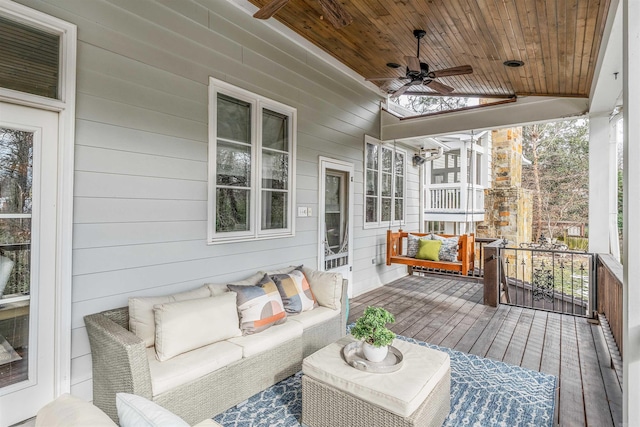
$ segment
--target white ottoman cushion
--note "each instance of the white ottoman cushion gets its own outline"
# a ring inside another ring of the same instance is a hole
[[[397,372],[382,374],[378,374],[363,372],[348,365],[342,357],[341,351],[344,345],[354,340],[351,335],[320,350],[304,359],[302,368],[303,374],[323,383],[377,406],[402,417],[408,417],[424,402],[434,388],[446,375],[450,368],[449,354],[396,339],[392,345],[402,351],[404,360],[403,365]]]

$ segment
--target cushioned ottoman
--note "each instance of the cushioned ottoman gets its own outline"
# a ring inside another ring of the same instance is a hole
[[[445,353],[399,340],[395,340],[393,345],[403,353],[403,366],[397,372],[382,374],[368,373],[356,369],[347,364],[342,357],[341,350],[348,343],[355,340],[350,336],[329,345],[303,360],[303,397],[302,423],[308,427],[435,426],[441,426],[450,411],[450,357]]]

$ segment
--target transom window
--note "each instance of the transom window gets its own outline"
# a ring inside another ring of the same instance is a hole
[[[406,171],[406,151],[384,144],[379,141],[367,136],[365,141],[365,226],[401,225],[404,221],[405,215]]]
[[[209,243],[289,236],[293,235],[293,210],[295,149],[296,109],[211,78],[210,85],[209,192]]]

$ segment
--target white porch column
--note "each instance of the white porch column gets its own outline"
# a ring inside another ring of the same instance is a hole
[[[610,170],[609,151],[609,116],[604,114],[589,116],[589,251],[593,253],[609,253],[609,203],[610,181],[612,174]]]
[[[638,76],[640,72],[640,0],[623,0],[623,54],[624,62],[623,77],[624,151],[624,207],[623,258],[624,270],[623,305],[624,311],[623,326],[623,425],[628,426],[640,426],[640,261],[640,109],[640,80]]]

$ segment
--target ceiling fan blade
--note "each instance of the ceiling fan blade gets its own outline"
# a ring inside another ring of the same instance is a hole
[[[423,83],[430,88],[441,94],[448,94],[454,91],[454,88],[451,87],[434,80],[427,81]]]
[[[408,67],[410,71],[414,71],[420,73],[421,71],[420,62],[418,58],[417,57],[409,56],[405,56],[405,59]]]
[[[429,77],[433,76],[434,78],[452,76],[467,74],[473,73],[473,68],[469,65],[460,66],[439,70],[429,73]]]
[[[318,0],[323,11],[325,18],[337,29],[342,28],[352,23],[353,19],[352,17],[337,0]]]
[[[396,98],[400,96],[406,91],[413,85],[413,82],[409,82],[401,87],[391,94],[391,98]]]
[[[387,81],[380,86],[379,87],[380,91],[381,91],[384,93],[388,93],[389,90],[393,83],[391,81]]]
[[[261,8],[255,13],[254,13],[253,17],[259,19],[269,19],[283,7],[287,4],[289,0],[273,0]]]

